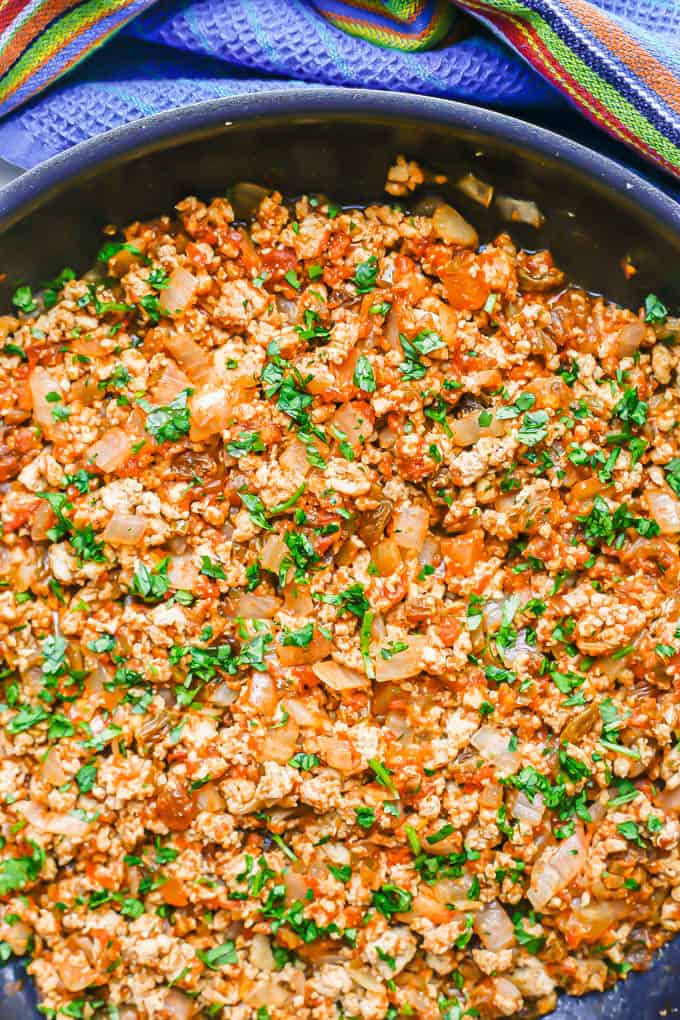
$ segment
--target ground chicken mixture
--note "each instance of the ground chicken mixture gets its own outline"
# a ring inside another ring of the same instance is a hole
[[[28,954],[46,1017],[189,1020],[370,1020],[532,1017],[551,1011],[559,992],[601,990],[650,962],[655,949],[680,929],[680,668],[678,374],[680,326],[654,294],[636,314],[569,285],[547,251],[517,251],[507,233],[480,247],[475,229],[447,204],[415,216],[392,204],[345,211],[321,196],[285,202],[249,186],[254,215],[238,219],[234,194],[207,204],[188,197],[170,217],[109,231],[92,272],[79,280],[68,268],[36,294],[24,285],[14,294],[15,314],[0,317],[2,437],[0,449],[0,628],[3,660],[0,703],[0,953]]]

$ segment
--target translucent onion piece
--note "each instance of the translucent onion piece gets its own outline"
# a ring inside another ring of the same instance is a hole
[[[476,230],[463,218],[459,212],[449,205],[443,204],[436,209],[433,215],[433,225],[435,232],[445,243],[455,245],[477,248],[479,244],[479,237]]]
[[[190,440],[195,441],[201,441],[223,430],[227,425],[232,415],[231,404],[228,393],[221,387],[206,386],[196,392],[189,400],[190,414]]]
[[[165,1010],[168,1016],[172,1020],[187,1020],[191,1017],[193,1006],[193,1000],[182,992],[175,988],[172,988],[166,993],[163,1004]]]
[[[502,217],[506,220],[515,223],[523,223],[540,229],[545,219],[535,202],[499,195],[496,199],[496,205]]]
[[[273,972],[276,968],[275,962],[268,937],[260,932],[253,935],[250,946],[250,963],[259,970]]]
[[[537,826],[541,822],[545,809],[543,798],[540,793],[535,793],[531,802],[524,792],[519,791],[516,796],[512,811],[514,817],[527,824],[532,827]]]
[[[193,298],[198,282],[196,278],[186,269],[179,267],[170,275],[168,286],[160,292],[160,307],[172,315],[184,311]]]
[[[334,415],[332,420],[335,428],[346,435],[347,441],[353,449],[357,450],[371,436],[373,429],[372,421],[369,417],[370,406],[362,401],[352,401],[340,406]]]
[[[644,338],[646,330],[644,324],[638,320],[627,324],[623,326],[618,335],[617,344],[617,353],[620,358],[632,357],[639,348],[641,343]]]
[[[387,660],[378,655],[375,661],[376,680],[381,683],[405,679],[416,675],[422,671],[424,659],[424,654],[430,643],[428,638],[423,635],[409,635],[405,640],[408,646],[405,650],[398,652]]]
[[[672,493],[661,490],[655,490],[644,493],[643,498],[649,509],[650,514],[657,522],[662,534],[675,534],[680,532],[680,501]]]
[[[56,439],[64,435],[65,430],[62,424],[56,422],[51,411],[55,405],[47,399],[47,394],[61,392],[58,384],[48,371],[38,365],[32,371],[28,379],[32,400],[34,417],[47,436],[52,439]]]
[[[248,619],[270,619],[275,615],[280,603],[275,597],[267,595],[256,595],[252,593],[243,593],[238,600],[236,610],[236,616]]]
[[[276,647],[277,656],[282,666],[287,667],[302,665],[318,664],[320,660],[329,655],[332,647],[332,642],[319,632],[315,630],[312,638],[307,646],[286,645],[280,644]]]
[[[399,508],[393,516],[393,528],[392,537],[399,547],[417,551],[421,550],[427,534],[429,525],[429,513],[426,508],[412,505],[407,505]]]
[[[114,427],[105,432],[88,450],[88,459],[101,470],[108,473],[116,470],[124,465],[131,456],[133,440],[122,428]]]
[[[328,766],[344,774],[350,774],[354,769],[354,759],[351,746],[348,740],[340,737],[320,736],[318,740],[319,753]]]
[[[182,590],[193,591],[195,586],[200,582],[200,575],[192,555],[188,554],[180,554],[172,557],[168,566],[168,579],[172,588]]]
[[[564,840],[557,846],[546,849],[535,863],[531,876],[530,886],[527,895],[535,910],[542,910],[555,894],[567,886],[584,868],[586,861],[585,842],[582,827],[579,825],[573,835]]]
[[[311,668],[320,681],[332,690],[339,691],[362,688],[367,685],[366,676],[341,665],[330,659],[315,663]]]
[[[114,513],[104,531],[102,537],[104,541],[115,546],[131,546],[139,544],[146,530],[148,522],[145,518],[133,515]]]
[[[471,173],[468,173],[457,181],[456,187],[471,199],[488,208],[493,198],[494,188]]]
[[[53,786],[60,786],[67,781],[68,776],[61,766],[56,748],[52,747],[48,752],[41,766],[41,773],[43,780]]]
[[[582,937],[591,940],[598,939],[604,932],[613,927],[628,913],[628,908],[622,900],[607,901],[592,901],[588,905],[574,907],[574,913],[582,929],[580,933]]]
[[[284,558],[290,553],[281,535],[274,534],[269,536],[262,547],[260,559],[262,568],[277,574]]]
[[[486,948],[494,953],[513,945],[515,941],[514,927],[507,913],[500,903],[495,901],[485,906],[475,915],[474,924],[474,930]]]
[[[505,774],[511,774],[517,771],[519,767],[519,761],[517,753],[509,750],[508,746],[511,735],[507,732],[502,732],[491,726],[484,725],[472,737],[470,742],[480,753],[484,759],[490,761],[496,766],[497,770]]]
[[[270,674],[265,672],[253,672],[248,682],[246,693],[246,701],[259,712],[269,716],[273,714],[277,704],[277,699],[274,681]]]
[[[165,347],[170,352],[181,368],[194,383],[201,384],[210,380],[213,369],[213,363],[212,356],[197,344],[194,340],[182,333],[169,331],[165,340]]]
[[[191,379],[178,366],[173,360],[169,362],[160,378],[150,393],[151,402],[156,405],[166,405],[171,403],[179,393],[191,387]]]
[[[306,475],[309,471],[311,466],[308,459],[306,448],[298,439],[294,438],[287,446],[279,458],[279,462],[283,470],[288,473],[302,475]]]
[[[377,569],[380,576],[385,577],[389,576],[399,569],[402,563],[401,555],[398,544],[394,538],[386,538],[381,541],[373,548],[371,558]]]
[[[224,799],[213,783],[200,787],[195,796],[197,806],[200,810],[215,813],[224,811],[226,804]]]
[[[221,707],[226,707],[234,703],[237,699],[238,693],[234,690],[225,682],[218,685],[216,688],[209,690],[207,697],[210,702]]]
[[[17,810],[25,817],[29,824],[42,831],[71,838],[82,838],[87,832],[90,824],[77,817],[69,814],[56,812],[49,812],[39,805],[31,801],[25,801],[17,805]]]
[[[262,760],[273,761],[282,764],[286,764],[295,753],[299,731],[297,724],[290,717],[284,726],[279,725],[268,732],[262,746]]]

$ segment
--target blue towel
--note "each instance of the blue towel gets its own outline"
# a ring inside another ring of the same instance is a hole
[[[115,39],[54,86],[0,121],[0,155],[25,169],[86,138],[139,117],[195,101],[268,88],[279,88],[293,81],[408,91],[452,98],[510,111],[546,114],[568,108],[563,98],[506,46],[470,20],[463,38],[424,52],[411,53],[383,49],[334,27],[306,0],[162,0],[129,24]]]

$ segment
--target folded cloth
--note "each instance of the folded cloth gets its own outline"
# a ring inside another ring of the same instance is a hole
[[[525,0],[377,0],[143,0],[0,0],[0,125],[0,156],[25,168],[96,133],[147,114],[195,101],[298,82],[372,87],[448,97],[523,113],[553,113],[569,104],[602,129],[680,179],[680,3],[673,0]]]

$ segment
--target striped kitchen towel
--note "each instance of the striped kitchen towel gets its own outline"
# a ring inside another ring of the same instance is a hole
[[[554,109],[566,101],[597,126],[680,179],[680,0],[403,0],[157,0],[0,0],[0,145],[0,155],[26,167],[80,140],[136,117],[196,100],[281,85],[289,81],[372,87],[444,96],[521,112]]]

